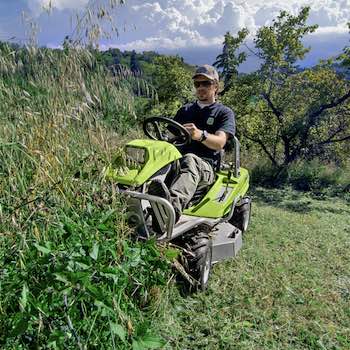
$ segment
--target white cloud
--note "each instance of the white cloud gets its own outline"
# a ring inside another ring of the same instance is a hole
[[[142,40],[138,40],[125,44],[120,45],[116,45],[122,50],[130,50],[143,51],[154,50],[155,48],[160,49],[174,50],[188,48],[188,40],[185,40],[178,37],[174,39],[162,38],[153,37]],[[203,47],[213,46],[218,47],[222,42],[222,37],[218,37],[207,39],[200,37],[198,41],[196,41],[196,47],[200,48]],[[110,47],[117,47],[114,45],[103,45],[100,49],[107,49]]]
[[[108,44],[123,49],[150,50],[174,49],[200,47],[210,47],[221,44],[226,31],[236,32],[243,27],[247,27],[254,34],[259,27],[271,23],[281,10],[286,10],[294,15],[298,13],[303,6],[310,5],[311,9],[309,20],[310,24],[319,24],[318,35],[343,33],[347,31],[346,24],[350,17],[350,0],[289,0],[175,0],[127,0],[125,5],[118,8],[116,19],[121,31],[125,26],[125,30],[120,32],[120,36]],[[58,11],[66,9],[81,9],[88,4],[90,0],[51,0],[51,4]],[[48,5],[50,0],[26,0],[33,13],[40,14],[43,7]]]
[[[28,0],[28,6],[29,8],[35,15],[39,15],[45,8],[48,9],[51,5],[51,8],[55,8],[59,10],[68,9],[75,10],[84,8],[89,2],[89,0]]]
[[[167,48],[171,49],[187,47],[211,45],[218,42],[222,43],[224,32],[229,31],[235,33],[243,27],[247,27],[253,34],[260,26],[268,24],[278,15],[281,10],[285,10],[296,15],[304,5],[311,5],[311,10],[309,23],[316,23],[320,25],[320,31],[339,33],[345,30],[347,21],[350,16],[350,0],[319,0],[316,5],[314,0],[291,0],[283,2],[279,0],[265,0],[262,5],[261,0],[155,0],[151,1],[129,0],[124,8],[120,13],[119,18],[122,23],[127,22],[127,29],[118,40],[118,46],[122,48],[134,48],[140,50],[146,50]],[[133,24],[135,26],[133,30],[130,29]]]

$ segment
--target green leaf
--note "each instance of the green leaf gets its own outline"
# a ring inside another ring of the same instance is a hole
[[[28,326],[28,319],[26,318],[21,318],[16,325],[12,331],[11,334],[12,337],[16,337],[21,335],[22,334],[27,330]]]
[[[50,254],[51,252],[51,250],[45,247],[38,245],[40,244],[34,243],[34,245],[38,251],[42,252],[44,254]]]
[[[167,248],[164,252],[165,256],[167,260],[172,261],[176,259],[179,255],[179,251],[177,249],[171,248]]]
[[[90,266],[81,262],[75,262],[76,266],[82,269],[82,270],[86,270],[90,268]]]
[[[23,284],[22,292],[21,293],[21,297],[19,302],[22,313],[25,309],[27,304],[27,298],[29,290],[26,284]]]
[[[101,224],[105,223],[110,217],[112,215],[116,212],[116,209],[112,209],[108,210],[106,214],[103,217],[100,222],[101,222]]]
[[[94,305],[102,309],[103,310],[108,311],[111,315],[115,315],[115,311],[110,307],[108,306],[104,303],[98,300],[95,300],[94,303]]]
[[[144,350],[148,348],[143,347],[138,341],[134,339],[132,342],[132,350]]]
[[[70,283],[66,276],[63,274],[60,273],[56,273],[54,274],[57,280],[63,282],[63,283],[68,284]]]
[[[247,321],[241,321],[243,322],[239,322],[235,323],[236,326],[240,328],[252,328],[253,326],[253,324],[251,322]]]
[[[94,243],[93,249],[92,250],[89,255],[90,255],[90,257],[96,261],[98,257],[99,247],[98,243]]]
[[[141,339],[139,341],[144,348],[149,349],[157,349],[163,347],[165,344],[163,340],[156,336],[149,334],[147,334]]]
[[[108,231],[108,227],[106,225],[102,224],[101,224],[97,226],[98,230],[103,231]]]
[[[65,231],[69,233],[70,235],[74,234],[75,228],[76,230],[76,225],[73,223],[69,223],[68,221],[68,217],[66,223],[65,221],[63,228],[64,226]]]
[[[119,337],[125,344],[126,337],[126,333],[125,329],[121,325],[114,323],[110,323],[111,332],[119,336]]]

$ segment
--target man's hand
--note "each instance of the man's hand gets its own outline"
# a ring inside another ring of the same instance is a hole
[[[218,150],[222,149],[225,145],[228,138],[228,134],[222,130],[218,130],[215,134],[208,134],[207,140],[203,141],[204,145],[209,148],[214,150]],[[202,130],[198,129],[195,124],[191,123],[185,123],[183,125],[191,135],[192,140],[194,140],[198,141],[201,139],[202,135]]]
[[[195,124],[191,123],[185,123],[183,125],[191,135],[192,140],[199,141],[201,139],[202,135],[202,130],[198,129]]]

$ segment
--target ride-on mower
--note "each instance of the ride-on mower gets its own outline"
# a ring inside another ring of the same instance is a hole
[[[183,212],[179,220],[175,223],[175,212],[170,202],[164,198],[148,194],[148,187],[151,182],[156,179],[169,187],[176,176],[180,160],[182,156],[178,148],[191,142],[191,137],[187,130],[180,124],[171,119],[163,117],[153,117],[145,120],[143,124],[143,130],[150,139],[137,139],[126,144],[125,150],[126,169],[114,169],[110,167],[106,173],[107,177],[117,184],[118,190],[127,196],[127,216],[129,225],[134,228],[138,238],[143,239],[155,238],[157,241],[170,242],[182,250],[181,263],[187,277],[188,286],[196,290],[206,290],[212,265],[222,260],[236,256],[242,245],[242,235],[247,229],[250,220],[251,208],[251,200],[246,195],[249,185],[249,176],[248,171],[240,166],[240,151],[238,139],[234,136],[234,160],[226,164],[222,159],[216,170],[216,179],[213,185],[203,191],[197,191],[188,206]]]

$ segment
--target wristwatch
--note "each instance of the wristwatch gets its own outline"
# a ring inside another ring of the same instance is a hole
[[[208,133],[205,129],[204,131],[203,129],[201,137],[199,141],[201,142],[205,141],[208,137]]]

